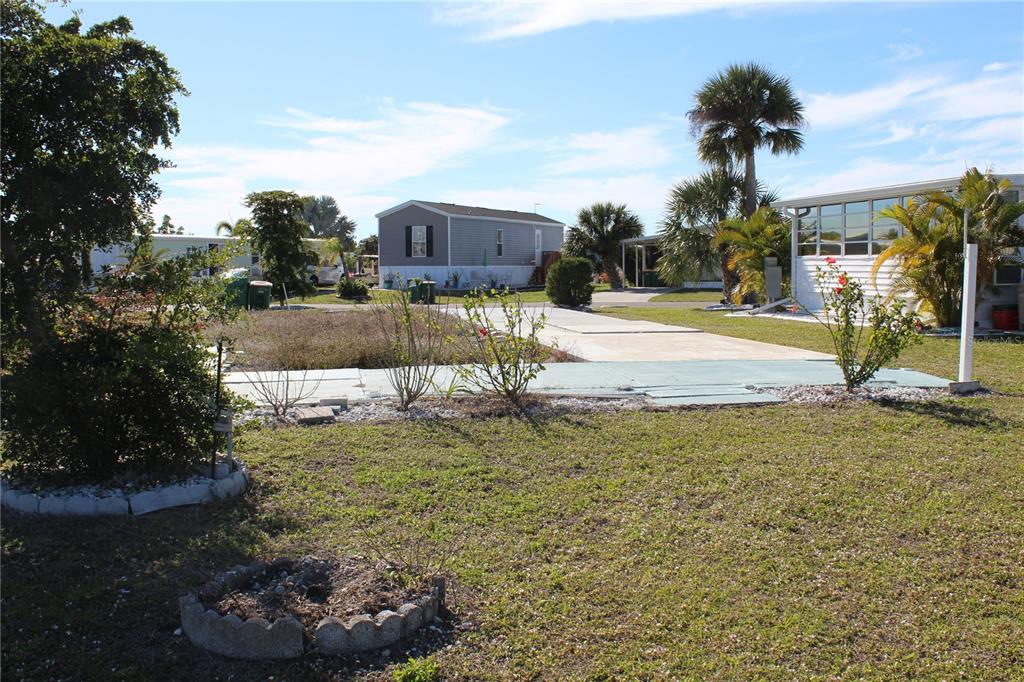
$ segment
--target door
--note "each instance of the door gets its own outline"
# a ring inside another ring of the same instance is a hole
[[[542,232],[540,228],[535,228],[534,235],[534,244],[535,255],[534,257],[535,265],[540,266],[542,263]]]

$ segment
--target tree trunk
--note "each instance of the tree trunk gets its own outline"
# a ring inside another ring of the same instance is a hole
[[[93,280],[93,273],[91,259],[91,249],[86,247],[81,250],[81,268],[82,282],[83,286],[87,287],[91,285]]]
[[[723,245],[719,248],[720,260],[720,266],[723,286],[722,284],[723,297],[727,303],[732,301],[731,297],[733,292],[739,284],[739,279],[737,273],[733,270],[729,268],[730,253],[728,247]]]
[[[615,262],[614,256],[606,256],[602,258],[602,263],[604,271],[607,275],[610,283],[613,290],[619,290],[623,288],[621,279],[620,279],[617,266]]]
[[[752,150],[746,154],[745,161],[744,190],[744,218],[750,218],[757,209],[757,186],[754,154]]]

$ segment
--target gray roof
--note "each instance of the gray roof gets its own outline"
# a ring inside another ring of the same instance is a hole
[[[479,218],[491,218],[501,220],[511,220],[558,225],[564,225],[561,222],[535,213],[461,205],[450,203],[425,201],[421,200],[412,200],[376,215],[379,217],[410,204],[417,204],[451,216],[463,216]]]

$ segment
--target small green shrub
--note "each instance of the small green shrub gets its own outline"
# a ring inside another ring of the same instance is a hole
[[[546,315],[530,316],[517,295],[492,291],[490,296],[474,292],[465,297],[463,303],[465,318],[473,327],[474,332],[469,337],[470,357],[477,358],[473,364],[455,366],[456,375],[468,386],[474,386],[483,390],[492,390],[514,405],[519,405],[530,383],[544,368],[543,362],[547,355],[546,350],[539,340],[539,334],[546,322]],[[499,307],[487,307],[486,301],[496,297]]]
[[[340,278],[336,288],[337,295],[341,298],[357,300],[366,299],[369,295],[369,289],[365,282],[361,280],[353,278],[347,275],[345,275]]]
[[[546,292],[550,301],[556,305],[572,307],[588,306],[591,302],[593,289],[592,282],[592,266],[589,260],[579,257],[569,257],[561,258],[550,267],[547,273]]]
[[[866,301],[861,284],[839,269],[834,258],[827,258],[827,268],[817,267],[816,277],[823,300],[823,319],[819,318],[830,333],[836,353],[836,363],[841,367],[848,392],[869,381],[882,366],[897,358],[907,346],[920,341],[918,317],[911,312],[904,312],[902,302],[883,303],[877,299]],[[869,332],[864,340],[865,327]],[[862,352],[862,341],[866,346]]]
[[[436,682],[442,679],[439,665],[432,657],[418,659],[410,659],[404,664],[396,668],[393,672],[392,677],[395,682]]]

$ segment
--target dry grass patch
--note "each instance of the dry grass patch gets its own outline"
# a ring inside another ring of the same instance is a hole
[[[286,311],[271,310],[251,313],[228,326],[217,325],[207,330],[207,336],[211,341],[223,335],[229,338],[235,351],[232,358],[234,368],[243,370],[322,369],[354,367],[366,369],[384,369],[388,340],[371,309],[333,312],[316,310]],[[475,362],[479,360],[471,344],[465,342],[475,331],[459,319],[451,319],[452,341],[442,348],[439,364]],[[549,362],[564,362],[578,360],[568,353],[547,348]]]

